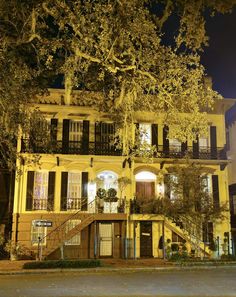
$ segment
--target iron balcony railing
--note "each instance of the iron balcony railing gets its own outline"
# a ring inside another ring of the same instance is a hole
[[[21,152],[26,153],[26,152],[33,153],[64,154],[87,155],[119,156],[123,155],[122,154],[122,150],[116,148],[115,146],[108,142],[92,142],[84,143],[80,141],[70,141],[66,143],[62,141],[58,141],[52,142],[47,146],[43,145],[39,143],[34,143],[29,139],[22,139],[21,144]],[[185,147],[184,149],[180,146],[171,146],[167,147],[162,145],[158,145],[154,154],[154,157],[161,158],[166,158],[179,159],[187,157],[191,159],[216,160],[227,160],[225,148],[213,147],[198,147],[198,150],[194,147],[190,146]]]

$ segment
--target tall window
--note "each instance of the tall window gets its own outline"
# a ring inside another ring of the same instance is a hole
[[[66,245],[80,245],[81,241],[81,235],[79,231],[77,234],[72,237],[72,238],[65,242]],[[67,233],[77,226],[81,223],[81,220],[68,220],[70,221],[66,222],[66,233]]]
[[[81,173],[73,173],[69,172],[68,175],[68,181],[67,200],[67,209],[80,209],[81,207]]]
[[[206,137],[200,137],[199,140],[199,151],[203,152],[207,152],[208,146],[209,145],[208,142],[208,138]]]
[[[149,124],[140,123],[139,126],[140,135],[141,139],[141,143],[143,144],[147,144],[151,145],[151,125]]]
[[[174,138],[173,139],[169,139],[169,145],[170,151],[175,152],[181,152],[181,142],[178,140]]]
[[[33,197],[33,209],[38,210],[45,210],[47,209],[48,197],[48,172],[43,172],[37,171],[39,172],[35,172],[34,178]]]
[[[82,137],[83,129],[83,122],[81,121],[72,121],[71,119],[70,123],[69,132],[69,140],[72,141],[78,142],[81,141]]]
[[[31,234],[31,240],[32,244],[38,244],[39,242],[39,237],[41,240],[41,244],[46,244],[46,227],[39,227],[35,226],[35,220],[32,221]]]
[[[236,195],[233,195],[232,200],[232,208],[233,206],[232,212],[235,216],[236,214]]]

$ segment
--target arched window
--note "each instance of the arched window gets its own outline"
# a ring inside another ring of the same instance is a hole
[[[102,188],[106,190],[113,188],[117,190],[118,189],[117,174],[111,171],[103,171],[97,175],[97,188]]]

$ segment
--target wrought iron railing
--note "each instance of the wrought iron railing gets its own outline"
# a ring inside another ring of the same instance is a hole
[[[45,153],[64,154],[87,155],[95,155],[118,156],[122,156],[122,151],[116,148],[115,146],[108,142],[91,142],[85,143],[81,141],[70,141],[66,143],[62,141],[56,141],[52,142],[46,147],[39,143],[35,144],[29,139],[22,139],[21,144],[21,152],[26,153],[26,152],[33,153]],[[191,159],[216,160],[227,160],[225,148],[205,147],[200,147],[197,149],[191,146],[185,147],[184,149],[180,146],[173,146],[165,147],[162,145],[158,145],[156,149],[156,153],[154,153],[154,157],[161,158],[168,158],[179,159],[187,157]]]

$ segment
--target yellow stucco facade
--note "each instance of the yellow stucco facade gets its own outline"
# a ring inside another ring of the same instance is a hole
[[[39,248],[43,257],[54,258],[60,257],[60,246],[64,245],[64,256],[68,258],[86,258],[103,257],[126,258],[153,257],[162,258],[167,255],[163,248],[166,244],[166,239],[185,240],[189,253],[193,248],[190,236],[169,219],[159,214],[140,214],[133,212],[130,206],[130,200],[137,196],[137,183],[143,191],[149,191],[154,197],[165,190],[165,186],[160,178],[160,173],[177,163],[184,164],[181,145],[172,148],[168,140],[168,155],[165,150],[163,123],[162,116],[151,113],[136,113],[136,122],[140,124],[144,123],[149,127],[153,144],[157,146],[160,153],[150,163],[139,157],[131,160],[114,149],[107,139],[112,134],[110,125],[101,124],[98,132],[98,123],[105,123],[112,124],[108,116],[88,107],[75,105],[67,106],[61,104],[63,94],[61,90],[51,90],[51,96],[39,99],[41,103],[36,104],[44,114],[50,123],[56,125],[56,135],[53,140],[59,145],[52,151],[42,153],[42,148],[33,148],[29,154],[30,143],[26,136],[20,134],[18,144],[18,150],[21,157],[16,161],[21,174],[16,177],[15,184],[15,189],[12,239],[25,246],[29,251],[39,254]],[[199,144],[194,156],[193,143],[187,143],[186,149],[191,151],[191,160],[208,168],[217,181],[217,189],[219,204],[229,202],[228,187],[228,174],[227,170],[228,162],[223,153],[223,149],[226,143],[224,113],[227,108],[227,103],[219,102],[214,111],[208,114],[209,132],[208,138],[204,140],[205,150],[201,150]],[[218,256],[223,253],[222,245],[226,234],[230,233],[230,221],[228,211],[224,220],[214,223],[214,238],[218,240]],[[101,179],[105,188],[116,188],[118,200],[112,202],[99,200],[97,196],[97,192]],[[121,191],[116,181],[122,177],[127,177],[131,182]],[[50,227],[38,226],[36,222],[47,221],[53,223]],[[39,164],[34,164],[30,161],[35,154],[40,156]],[[200,249],[198,256],[202,256],[204,248],[209,255],[209,249],[203,247],[203,243],[199,243]],[[138,173],[150,173],[145,181],[145,174],[138,177]],[[75,99],[85,95],[79,92]],[[85,146],[82,144],[86,130]],[[82,199],[86,198],[84,206]]]

